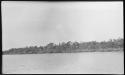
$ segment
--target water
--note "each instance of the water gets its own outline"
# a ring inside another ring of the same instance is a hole
[[[124,72],[123,65],[124,67],[123,56],[123,52],[94,52],[92,53],[66,53],[48,54],[36,54],[18,55],[3,55],[3,73],[6,74],[55,74],[59,73],[64,74],[70,74],[74,73],[81,74],[92,74],[90,73],[99,74],[99,73],[106,74],[123,74]]]

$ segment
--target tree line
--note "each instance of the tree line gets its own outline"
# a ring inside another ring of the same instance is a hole
[[[12,48],[8,50],[4,51],[3,50],[3,54],[35,54],[50,53],[68,53],[83,52],[107,52],[111,51],[109,52],[114,51],[123,51],[124,44],[124,40],[123,38],[119,38],[117,39],[111,39],[107,41],[103,41],[99,42],[95,41],[85,42],[71,42],[71,41],[59,43],[59,44],[50,43],[45,46],[41,46],[37,47],[38,46],[32,46],[21,48]]]

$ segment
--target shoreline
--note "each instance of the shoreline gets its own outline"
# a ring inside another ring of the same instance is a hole
[[[4,55],[38,55],[42,54],[40,55],[47,54],[66,54],[75,53],[73,54],[78,53],[124,53],[124,51],[122,50],[118,50],[120,51],[87,51],[75,52],[64,52],[60,53],[62,52],[55,53],[57,52],[53,53],[38,53],[34,54],[36,53],[33,53],[29,54],[31,53],[27,54],[29,53],[25,54],[1,54]]]

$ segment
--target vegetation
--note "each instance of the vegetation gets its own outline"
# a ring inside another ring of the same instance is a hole
[[[45,46],[39,46],[41,47],[33,46],[22,48],[12,48],[8,50],[4,51],[3,50],[3,54],[35,54],[50,53],[69,53],[74,52],[72,53],[79,52],[107,52],[111,51],[109,52],[114,51],[123,51],[124,43],[124,39],[121,38],[117,39],[112,39],[108,41],[96,42],[97,41],[84,42],[78,43],[80,42],[71,42],[71,41],[59,43],[59,44],[50,43]]]

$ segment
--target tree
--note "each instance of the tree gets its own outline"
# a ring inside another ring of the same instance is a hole
[[[54,43],[50,43],[47,45],[47,49],[53,48],[55,46]]]

